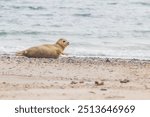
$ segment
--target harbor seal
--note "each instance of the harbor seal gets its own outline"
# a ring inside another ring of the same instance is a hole
[[[16,53],[16,56],[25,56],[31,58],[56,58],[54,59],[58,58],[61,54],[65,54],[63,52],[65,48],[69,45],[69,42],[65,39],[62,38],[60,39],[54,44],[46,44],[38,46],[32,47],[30,48]]]

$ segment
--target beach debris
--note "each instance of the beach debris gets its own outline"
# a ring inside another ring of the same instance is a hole
[[[2,84],[6,84],[6,82],[2,82]]]
[[[7,58],[8,59],[10,59],[9,55]]]
[[[72,80],[70,84],[77,84],[79,82],[73,81]]]
[[[60,86],[60,89],[65,89],[65,87],[64,86]]]
[[[79,81],[79,83],[84,83],[84,81]]]
[[[99,90],[103,91],[107,91],[107,89],[105,88],[103,88]]]
[[[107,57],[106,62],[110,62],[110,61]]]
[[[89,93],[96,94],[94,91],[89,91]]]
[[[66,93],[62,93],[62,95],[68,95]]]
[[[43,61],[43,63],[49,63],[47,61]]]
[[[120,80],[120,83],[126,83],[131,82],[127,79],[123,79],[125,80]]]
[[[144,85],[145,89],[150,89],[150,87],[149,87],[146,85]]]
[[[71,86],[71,88],[74,88],[74,86]]]
[[[31,77],[32,77],[32,74],[30,74],[26,76]]]
[[[26,88],[30,88],[30,85],[29,84],[25,84],[24,87]]]
[[[101,82],[95,81],[95,85],[98,86],[104,85],[104,82]]]
[[[109,72],[113,72],[113,70],[109,70]]]

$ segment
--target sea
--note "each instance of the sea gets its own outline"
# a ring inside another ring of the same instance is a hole
[[[69,56],[84,57],[124,58],[141,59],[146,59],[150,60],[150,0],[0,0],[0,54],[15,54],[15,52],[34,46],[49,43],[54,43],[60,38],[66,38],[71,44],[64,50]]]

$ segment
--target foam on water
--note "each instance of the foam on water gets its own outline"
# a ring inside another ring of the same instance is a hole
[[[1,0],[0,3],[0,54],[10,54],[15,52],[29,47],[46,43],[54,43],[57,39],[62,37],[66,38],[70,41],[70,45],[65,51],[71,55],[69,56],[78,56],[111,57],[129,58],[150,59],[150,13],[150,1],[148,0],[88,0],[43,0],[45,1],[39,0],[34,1],[28,0]]]

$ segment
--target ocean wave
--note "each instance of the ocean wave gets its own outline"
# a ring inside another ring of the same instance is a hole
[[[150,35],[150,30],[134,30],[134,32],[139,33],[146,34],[144,33],[149,33]]]
[[[22,9],[24,7],[20,6],[12,6],[12,8],[17,9]]]
[[[16,10],[20,9],[24,9],[37,10],[45,10],[47,8],[40,6],[12,6],[13,9],[18,9]]]
[[[56,24],[54,24],[49,26],[53,27],[61,27],[63,26]]]
[[[0,31],[0,36],[4,36],[7,35],[7,32],[3,31]]]
[[[77,13],[78,14],[74,14],[74,16],[85,17],[91,17],[91,14],[89,13],[85,13],[81,14]]]
[[[37,6],[28,6],[29,9],[34,10],[42,10],[46,9],[46,8],[39,6],[35,7]]]
[[[33,31],[12,31],[8,32],[4,31],[0,31],[0,36],[13,35],[40,35],[44,33],[46,32]]]
[[[0,5],[0,8],[4,8],[4,6],[2,5]]]
[[[76,32],[78,33],[63,31],[49,31],[45,32],[41,31],[10,31],[8,32],[4,31],[0,31],[0,36],[14,35],[18,36],[16,35],[61,35],[74,36],[89,37],[93,35],[90,33],[80,33]],[[56,26],[61,27],[58,25],[53,25],[53,27],[58,27]]]
[[[132,2],[132,4],[137,4],[145,6],[150,6],[150,3],[146,2]]]
[[[109,5],[117,5],[119,3],[113,2],[111,3],[106,3]]]

